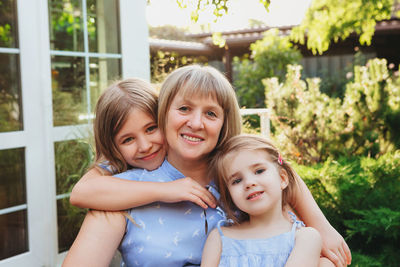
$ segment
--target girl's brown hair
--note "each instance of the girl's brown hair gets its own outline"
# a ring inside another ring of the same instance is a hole
[[[226,212],[228,217],[238,223],[248,220],[249,216],[248,214],[239,210],[234,203],[230,195],[227,184],[228,179],[227,158],[233,153],[240,153],[240,151],[248,150],[252,151],[257,150],[266,152],[269,156],[268,160],[277,165],[279,171],[284,168],[288,175],[288,186],[282,191],[282,207],[289,202],[292,203],[295,198],[294,194],[298,185],[298,176],[288,162],[283,160],[281,165],[278,160],[280,153],[276,147],[268,140],[259,136],[253,135],[238,135],[228,140],[216,153],[210,162],[209,175],[215,179],[216,184],[220,191],[220,202]]]
[[[166,120],[168,111],[175,96],[180,92],[185,97],[191,97],[198,94],[201,97],[215,97],[218,103],[224,111],[224,121],[216,148],[223,144],[227,140],[231,137],[240,134],[241,128],[241,118],[238,104],[235,92],[231,85],[224,75],[216,69],[209,66],[191,65],[176,69],[167,76],[161,87],[159,99],[158,120],[160,128],[165,135],[167,121]]]
[[[155,91],[149,83],[138,78],[130,78],[116,82],[108,87],[100,97],[97,103],[95,111],[96,116],[93,123],[96,152],[95,161],[95,165],[107,159],[114,172],[118,173],[126,170],[132,166],[128,166],[114,141],[115,136],[120,130],[124,124],[130,112],[134,109],[138,109],[148,114],[157,122],[157,96]]]

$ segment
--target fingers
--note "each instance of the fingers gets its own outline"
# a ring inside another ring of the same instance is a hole
[[[322,255],[326,257],[337,267],[341,267],[344,265],[341,265],[339,257],[337,257],[337,255],[330,250],[329,249],[325,249],[323,248],[321,252]]]
[[[339,258],[342,265],[343,266],[347,266],[346,256],[342,247],[339,247],[337,253],[336,253]]]
[[[196,204],[205,209],[209,207],[215,208],[217,203],[216,199],[215,198],[210,191],[209,191],[204,187],[194,180],[188,177],[184,179],[185,186],[181,189],[185,194],[186,195],[183,200],[187,200],[192,202]]]
[[[207,189],[200,186],[200,188],[196,188],[196,190],[192,193],[198,197],[210,207],[215,208],[216,206],[216,200],[212,194]]]
[[[349,265],[350,265],[352,260],[351,252],[346,242],[344,240],[342,245],[344,252],[346,256],[347,261],[345,262]]]

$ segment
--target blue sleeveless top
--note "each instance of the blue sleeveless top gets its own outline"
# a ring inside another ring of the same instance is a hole
[[[304,226],[303,222],[297,220],[296,216],[290,212],[291,217],[293,221],[293,225],[291,231],[279,235],[264,239],[250,239],[242,240],[230,238],[224,235],[223,234],[219,223],[218,225],[218,229],[221,236],[222,246],[222,251],[219,266],[224,267],[280,267],[285,265],[294,246],[295,238],[295,232],[297,228]]]
[[[216,227],[219,221],[225,219],[225,213],[219,208],[209,208],[205,210],[191,202],[183,201],[176,203],[168,203],[158,202],[135,208],[128,210],[128,212],[133,219],[134,223],[127,219],[126,233],[119,247],[123,260],[123,266],[153,266],[157,267],[166,266],[200,266],[202,250],[209,232]],[[148,171],[141,169],[133,169],[114,176],[126,179],[140,181],[164,182],[173,181],[184,177],[184,175],[174,168],[166,159],[158,169],[152,171]],[[219,195],[218,191],[214,187],[212,182],[208,190],[218,199]]]

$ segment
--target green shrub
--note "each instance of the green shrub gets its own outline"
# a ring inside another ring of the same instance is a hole
[[[398,74],[391,74],[386,67],[386,59],[374,59],[369,61],[366,66],[356,66],[354,70],[354,81],[349,82],[346,86],[346,90],[343,101],[338,98],[332,98],[320,92],[320,79],[307,79],[307,83],[300,79],[301,67],[289,65],[285,81],[281,83],[275,78],[264,79],[266,99],[266,105],[270,109],[272,128],[281,148],[286,150],[288,154],[298,162],[309,163],[323,162],[329,157],[335,158],[348,155],[360,155],[377,157],[385,153],[400,148],[400,86],[400,78]]]
[[[321,209],[334,227],[344,235],[354,255],[352,266],[396,266],[400,260],[400,256],[397,252],[399,246],[400,234],[400,183],[400,149],[395,152],[385,154],[376,159],[366,157],[342,158],[336,161],[329,158],[325,163],[311,166],[294,166],[309,187]]]
[[[284,79],[287,65],[299,63],[301,59],[301,53],[293,46],[288,37],[280,36],[278,29],[272,29],[264,33],[264,38],[250,45],[251,54],[250,59],[246,58],[240,60],[235,56],[233,64],[235,72],[234,86],[235,86],[240,105],[250,108],[264,107],[265,103],[264,102],[265,97],[262,79],[275,76]]]

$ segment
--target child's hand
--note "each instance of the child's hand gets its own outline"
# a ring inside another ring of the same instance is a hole
[[[331,229],[322,234],[323,238],[323,242],[321,254],[326,257],[330,260],[338,267],[346,266],[351,264],[351,253],[349,248],[342,236],[331,226]]]
[[[217,203],[217,202],[213,195],[204,187],[190,177],[185,177],[187,178],[178,179],[174,181],[164,183],[165,187],[163,187],[165,191],[161,200],[162,202],[173,203],[183,201],[190,201],[196,204],[205,209],[209,207],[215,208]]]

